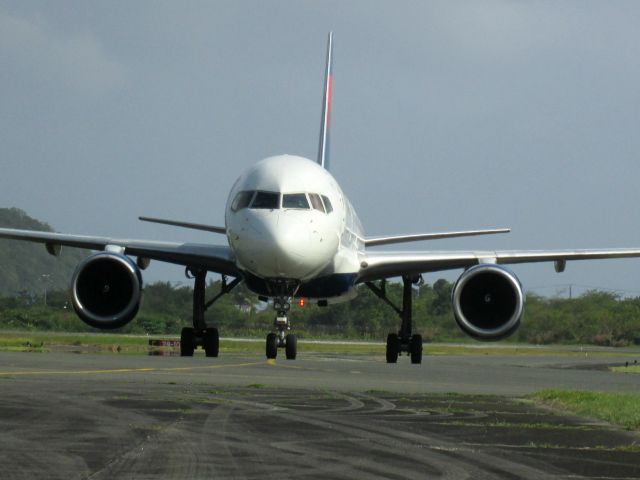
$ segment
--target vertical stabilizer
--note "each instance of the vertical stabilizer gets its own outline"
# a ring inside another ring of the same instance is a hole
[[[330,128],[332,104],[332,85],[333,81],[332,66],[332,46],[333,32],[329,32],[327,48],[326,67],[324,82],[324,90],[321,123],[319,145],[317,162],[326,169],[329,170],[329,162]]]

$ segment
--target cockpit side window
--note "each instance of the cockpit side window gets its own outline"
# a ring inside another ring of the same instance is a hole
[[[294,194],[283,194],[283,208],[296,209],[309,209],[309,203],[304,193],[298,193]]]
[[[327,196],[322,195],[322,200],[323,200],[326,211],[327,214],[331,213],[333,210],[332,204]]]
[[[279,209],[280,194],[273,192],[266,192],[258,191],[255,196],[250,208],[255,209]]]
[[[235,197],[233,201],[230,209],[234,212],[248,207],[255,192],[253,191],[240,191]]]
[[[319,195],[314,193],[309,193],[309,198],[311,202],[312,207],[315,209],[320,211],[324,213],[325,211],[321,200]]]

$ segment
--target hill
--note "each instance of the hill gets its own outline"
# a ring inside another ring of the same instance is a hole
[[[39,296],[43,294],[45,286],[49,289],[64,289],[68,288],[73,273],[78,263],[87,256],[89,251],[69,248],[63,248],[59,257],[54,257],[48,254],[43,245],[27,242],[0,239],[0,295],[14,296],[19,295]],[[32,230],[53,231],[52,226],[32,218],[23,211],[16,208],[0,208],[0,227]]]

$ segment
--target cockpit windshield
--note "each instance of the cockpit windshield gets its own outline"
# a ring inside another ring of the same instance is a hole
[[[255,209],[278,209],[279,207],[280,194],[273,192],[264,192],[258,191],[255,196],[254,200],[251,204],[250,208]]]
[[[333,211],[333,207],[328,197],[324,195],[322,195],[322,200],[323,200],[327,215]]]
[[[309,204],[306,195],[303,193],[297,193],[295,194],[283,194],[283,200],[282,207],[290,209],[310,209]]]
[[[236,196],[233,201],[231,206],[231,210],[235,212],[248,207],[255,192],[253,191],[240,191]]]
[[[257,209],[268,209],[273,210],[282,208],[285,209],[291,209],[308,210],[313,209],[328,214],[333,211],[331,203],[326,196],[315,193],[289,193],[281,195],[279,192],[257,191],[238,191],[231,205],[231,211],[236,212],[246,208]]]
[[[309,193],[309,198],[311,202],[313,208],[321,212],[325,213],[325,211],[321,200],[319,195],[315,193]]]

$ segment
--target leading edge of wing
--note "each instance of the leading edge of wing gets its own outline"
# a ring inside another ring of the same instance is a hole
[[[374,246],[429,240],[451,238],[508,233],[512,230],[505,228],[500,228],[498,229],[470,230],[466,231],[458,231],[431,233],[414,234],[376,237],[369,237],[364,240],[365,246],[369,247]]]
[[[224,227],[201,224],[191,222],[177,221],[173,220],[150,217],[141,216],[137,218],[142,221],[179,227],[184,228],[206,231],[221,234],[226,234],[226,228]]]
[[[238,275],[239,273],[235,264],[235,259],[230,247],[202,244],[127,239],[119,239],[106,237],[66,234],[47,232],[0,228],[0,238],[34,242],[44,244],[48,246],[67,246],[95,250],[104,250],[108,247],[122,247],[125,254],[143,257],[175,264],[201,268],[211,271],[232,275]]]
[[[418,252],[366,252],[361,259],[358,281],[361,282],[384,278],[471,267],[481,263],[510,264],[601,259],[630,258],[640,257],[640,248],[619,248],[617,249],[596,249],[509,251],[440,251]]]

